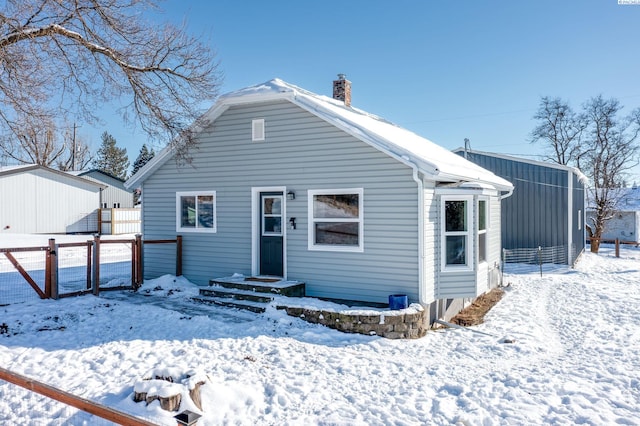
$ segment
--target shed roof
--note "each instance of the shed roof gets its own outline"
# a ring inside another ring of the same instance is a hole
[[[69,173],[53,169],[45,166],[34,164],[27,164],[23,165],[6,166],[0,167],[0,177],[15,174],[25,173],[26,172],[36,170],[42,170],[48,173],[54,174],[70,180],[79,181],[93,185],[103,189],[107,187],[106,185],[102,184],[79,177]]]
[[[418,135],[372,114],[352,107],[348,107],[342,102],[329,97],[316,94],[278,79],[274,79],[267,82],[229,93],[220,97],[214,106],[203,115],[202,123],[209,123],[213,121],[231,106],[281,100],[289,101],[403,163],[418,170],[428,177],[441,182],[478,182],[490,185],[500,190],[508,191],[513,188],[511,183],[489,171]],[[142,182],[158,167],[172,156],[173,151],[169,145],[124,184],[130,189]],[[203,129],[194,126],[190,132],[196,133]]]
[[[511,161],[535,165],[537,166],[569,171],[575,174],[584,185],[588,184],[588,178],[576,167],[554,163],[535,160],[531,159],[512,156],[505,154],[474,150],[467,149],[467,152],[475,154],[498,158]],[[464,153],[465,148],[460,147],[453,150],[456,153]]]
[[[77,176],[83,176],[91,174],[95,174],[95,173],[103,175],[123,183],[126,181],[122,179],[104,171],[99,169],[88,169],[90,170],[70,171],[66,172],[68,173]]]

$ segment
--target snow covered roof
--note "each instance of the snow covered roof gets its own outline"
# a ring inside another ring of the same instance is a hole
[[[106,186],[97,182],[91,181],[75,175],[65,172],[50,168],[45,166],[34,164],[26,164],[22,165],[5,166],[0,167],[0,176],[13,174],[17,174],[34,170],[42,170],[46,172],[61,176],[73,180],[80,181],[94,185],[104,189]]]
[[[36,165],[30,164],[24,164],[22,165],[0,166],[0,174],[9,174],[11,173],[20,171],[24,169],[29,169],[34,167]]]
[[[67,173],[76,176],[82,177],[83,176],[91,174],[98,174],[106,176],[113,179],[124,183],[124,180],[121,179],[111,174],[99,169],[87,169],[89,170],[69,171],[65,172]]]
[[[287,100],[403,163],[420,171],[428,177],[440,182],[463,182],[474,181],[490,185],[500,190],[509,191],[514,187],[510,182],[438,145],[427,139],[374,115],[352,107],[348,107],[342,102],[329,97],[316,94],[278,79],[274,79],[267,82],[229,93],[220,97],[217,102],[204,116],[204,122],[211,122],[231,106],[278,100]],[[124,185],[129,188],[139,184],[157,167],[171,157],[172,149],[167,148],[155,157],[128,181]]]
[[[574,173],[583,184],[588,184],[588,179],[578,168],[570,166],[555,163],[540,161],[524,158],[517,157],[505,154],[473,150],[467,149],[467,152],[491,157],[503,159],[511,161],[530,164],[545,167],[569,171]],[[460,147],[453,150],[453,152],[458,153],[464,152],[465,148]]]

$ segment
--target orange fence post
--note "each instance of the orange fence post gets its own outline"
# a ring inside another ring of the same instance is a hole
[[[51,298],[51,249],[47,249],[45,256],[45,265],[44,288],[44,294],[46,298]]]
[[[91,271],[92,259],[92,241],[88,239],[87,244],[87,263],[86,284],[86,288],[87,290],[91,289],[92,269]]]
[[[620,242],[618,238],[616,238],[615,243],[615,254],[616,258],[619,258],[620,256]]]
[[[95,234],[93,242],[93,294],[97,296],[99,295],[100,277],[100,236]]]
[[[58,267],[57,246],[54,239],[49,239],[49,268],[50,278],[49,283],[50,285],[48,291],[45,288],[45,292],[49,298],[57,299],[59,298],[58,283]]]
[[[136,289],[140,287],[143,282],[143,247],[142,238],[141,234],[136,234],[135,240],[136,250],[136,259],[135,263],[136,267]]]
[[[136,272],[137,268],[136,263],[136,241],[132,239],[131,244],[131,284],[133,289],[135,290],[137,285]]]

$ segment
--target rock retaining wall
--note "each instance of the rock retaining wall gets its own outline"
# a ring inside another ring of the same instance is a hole
[[[347,312],[336,312],[297,307],[281,307],[291,316],[298,317],[312,323],[317,323],[344,332],[379,336],[392,339],[413,339],[423,337],[429,329],[429,322],[427,312],[418,305],[419,309],[414,308],[413,304],[410,308],[396,311],[384,311],[376,312],[372,311],[351,313]]]

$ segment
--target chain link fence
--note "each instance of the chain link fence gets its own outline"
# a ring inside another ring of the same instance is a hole
[[[569,268],[568,253],[568,248],[565,244],[560,246],[527,248],[503,249],[503,272],[508,273],[529,273],[538,271],[542,274],[545,271],[555,271]]]

